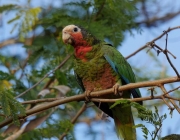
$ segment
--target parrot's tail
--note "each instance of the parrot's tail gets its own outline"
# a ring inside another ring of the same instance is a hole
[[[136,140],[136,131],[134,127],[133,129],[134,124],[133,115],[132,117],[131,107],[124,107],[120,109],[119,105],[115,106],[117,107],[114,107],[116,111],[114,113],[114,109],[113,112],[113,116],[115,123],[118,136],[120,139],[121,140]],[[117,113],[117,109],[119,110]]]

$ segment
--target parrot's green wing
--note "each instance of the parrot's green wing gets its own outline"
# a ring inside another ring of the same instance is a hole
[[[83,86],[82,79],[76,74],[75,70],[74,73],[76,80],[78,84],[81,88],[83,92],[85,91],[84,84]]]
[[[117,73],[120,79],[121,79],[122,85],[126,85],[127,84],[136,82],[134,73],[133,72],[131,67],[124,57],[113,47],[108,44],[104,43],[103,44],[102,51],[103,51],[105,59],[106,59],[111,66],[113,70]],[[131,89],[131,92],[134,98],[138,98],[141,97],[141,94],[138,88],[134,89]],[[143,103],[141,102],[137,102],[141,104]]]

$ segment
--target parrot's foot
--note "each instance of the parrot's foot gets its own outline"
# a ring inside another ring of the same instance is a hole
[[[119,95],[122,96],[123,94],[122,90],[121,92],[118,90],[120,86],[120,85],[121,84],[117,83],[113,86],[114,92],[115,95]]]
[[[90,90],[86,90],[88,91],[85,91],[85,98],[87,102],[90,102],[90,95],[91,91]]]

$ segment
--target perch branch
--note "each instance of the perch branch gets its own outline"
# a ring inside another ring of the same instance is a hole
[[[56,101],[51,102],[39,107],[28,110],[25,112],[26,114],[25,116],[21,115],[17,116],[20,118],[18,119],[22,119],[30,115],[41,111],[46,110],[53,107],[57,106],[61,104],[63,104],[74,101],[80,101],[85,100],[86,95],[84,94],[78,94],[80,95],[76,95],[59,100],[54,100]],[[179,82],[180,80],[180,78],[176,77],[170,77],[172,78],[167,78],[158,80],[142,82],[134,83],[130,83],[130,84],[119,87],[119,91],[122,91],[136,88],[149,87],[154,86],[158,86],[169,83]],[[98,91],[92,92],[90,93],[90,97],[94,98],[101,97],[99,96],[110,94],[114,92],[113,88],[110,89],[109,89]],[[0,128],[1,128],[7,125],[13,121],[12,117],[9,117],[9,118],[0,123]],[[138,98],[135,100],[138,101]],[[150,95],[150,99],[152,98]]]

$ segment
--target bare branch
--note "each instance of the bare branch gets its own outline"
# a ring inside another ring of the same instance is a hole
[[[5,46],[17,43],[17,40],[13,39],[15,38],[10,38],[10,39],[0,42],[0,48],[4,47]]]
[[[180,113],[180,109],[176,104],[174,101],[175,100],[169,99],[170,101],[179,113]],[[160,87],[164,94],[169,95],[165,88],[163,84],[161,84]]]
[[[62,67],[65,63],[71,56],[71,53],[69,56],[68,54],[62,62],[61,62],[59,66],[58,66],[50,72],[48,72],[48,73],[44,75],[44,77],[30,88],[23,92],[14,98],[17,98],[25,94],[38,85],[47,77],[58,69]]]
[[[78,111],[76,115],[72,118],[71,123],[74,124],[77,120],[80,115],[85,111],[87,107],[86,103],[85,102],[79,111]],[[63,139],[67,134],[69,130],[68,129],[60,136],[59,140],[63,140]]]
[[[178,26],[170,28],[165,31],[160,35],[154,39],[147,43],[136,51],[124,58],[128,59],[133,56],[135,55],[142,50],[150,46],[152,46],[153,43],[164,36],[165,35],[167,35],[165,34],[173,30],[180,29],[180,26]]]
[[[51,102],[57,100],[61,100],[65,98],[63,97],[59,98],[48,98],[42,99],[32,100],[21,102],[21,104],[35,104],[45,102]],[[147,99],[144,98],[136,98],[134,99],[130,99],[130,101],[143,101]],[[168,96],[164,98],[171,98],[175,100],[180,101],[180,99],[178,98],[176,98]],[[168,93],[170,93],[174,91],[179,89],[180,87],[179,85],[178,87],[174,89],[167,92]],[[155,99],[159,99],[159,98],[157,95],[156,98],[154,98],[154,94],[153,97],[151,94],[151,99]],[[117,99],[111,99],[112,102],[119,100],[120,99],[115,100]],[[91,101],[95,101],[96,99],[97,98],[92,98]],[[150,99],[148,96],[147,100],[149,100]],[[102,101],[98,98],[99,101],[104,102]],[[165,96],[167,95],[165,94],[164,94]],[[108,103],[108,100],[107,101]]]
[[[158,52],[163,52],[165,54],[165,50],[164,50],[156,44],[154,42],[152,46],[158,48],[156,49],[161,50]],[[176,59],[176,55],[175,57],[168,49],[166,52],[167,52],[175,59]]]
[[[26,116],[19,115],[19,119],[22,119],[30,115],[41,111],[46,110],[53,107],[57,106],[61,104],[63,104],[74,101],[80,101],[85,100],[86,94],[78,94],[80,95],[76,95],[59,100],[54,101],[46,104],[42,106],[31,109],[26,111]],[[137,88],[147,87],[156,86],[160,86],[169,83],[179,82],[180,80],[180,78],[176,77],[172,77],[170,78],[169,78],[158,80],[142,82],[134,83],[130,83],[130,84],[119,87],[119,91],[127,90]],[[103,95],[112,94],[114,91],[112,87],[111,89],[107,89],[105,90],[92,92],[90,93],[90,97],[96,97],[94,98],[101,97]],[[13,121],[13,120],[11,117],[7,119],[0,123],[0,128],[1,128],[5,126]],[[152,96],[149,97],[152,98]]]
[[[173,12],[165,14],[164,15],[160,17],[154,16],[151,18],[149,18],[146,13],[144,13],[146,17],[146,19],[141,21],[137,22],[138,25],[146,25],[148,27],[158,26],[156,25],[159,24],[169,20],[172,19],[180,14],[180,11],[176,11],[178,12]]]
[[[18,43],[27,45],[31,45],[32,43],[33,38],[32,37],[30,38],[26,38],[24,42],[20,41],[14,37],[15,38],[10,38],[0,42],[0,48],[2,48],[6,46]]]
[[[48,98],[42,99],[32,100],[21,102],[23,104],[35,104],[45,102],[51,102],[57,100],[64,99],[62,97],[60,98]]]
[[[167,50],[167,45],[168,37],[168,33],[166,31],[166,39],[165,52],[166,57],[170,65],[173,69],[178,77],[180,77],[180,76],[177,70],[172,63],[168,55]]]

